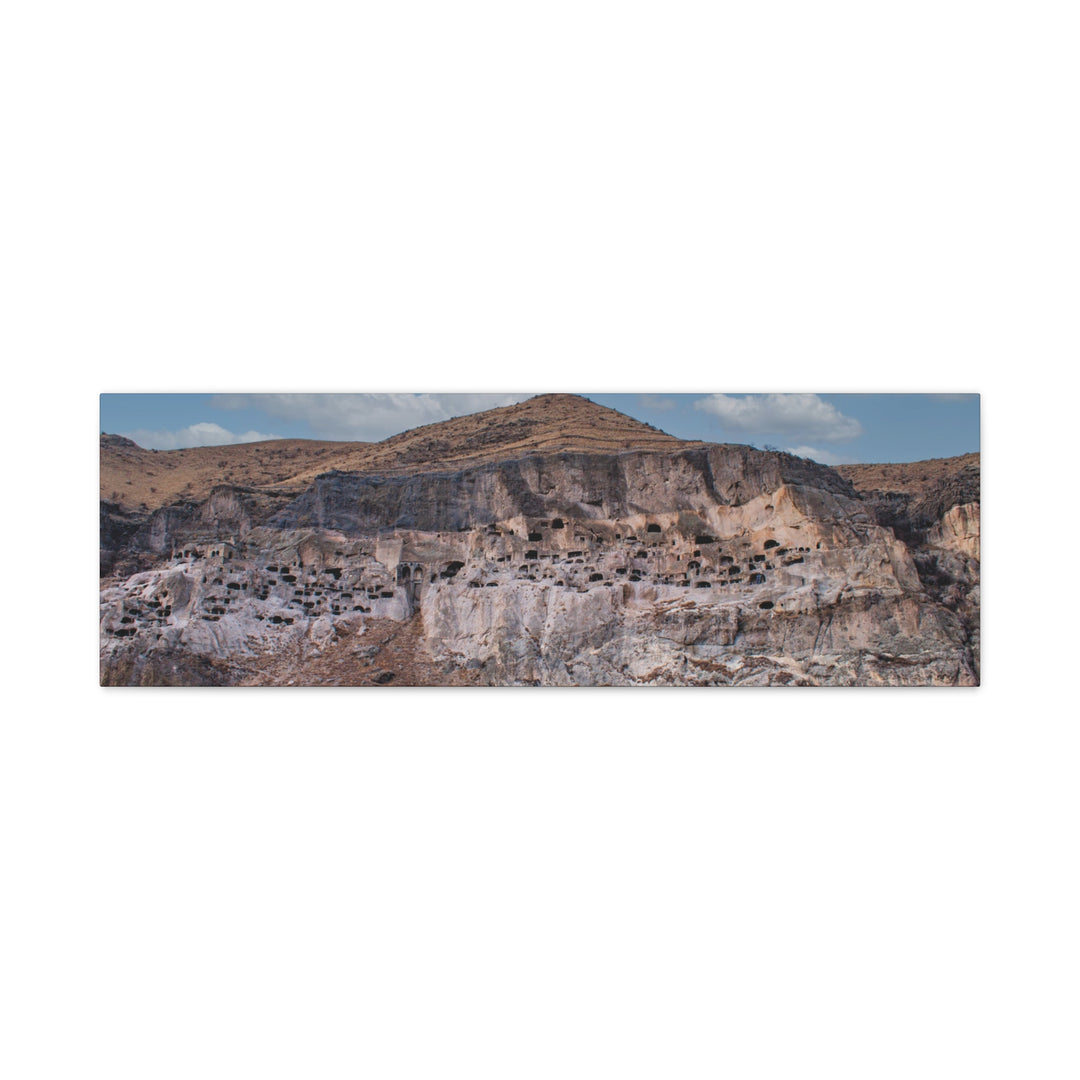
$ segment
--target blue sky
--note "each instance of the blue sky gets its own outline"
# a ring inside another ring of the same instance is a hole
[[[776,447],[829,464],[852,462],[899,462],[958,455],[980,448],[980,414],[978,394],[605,394],[582,395],[683,438]],[[177,394],[101,394],[100,430],[127,436],[145,448],[166,449],[200,445],[218,445],[282,437],[376,441],[412,427],[527,399],[531,393],[479,394]]]

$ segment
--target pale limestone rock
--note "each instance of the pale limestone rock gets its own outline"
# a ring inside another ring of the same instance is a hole
[[[976,503],[955,506],[948,510],[939,522],[928,531],[927,541],[930,545],[961,553],[977,561],[980,560],[980,505]]]

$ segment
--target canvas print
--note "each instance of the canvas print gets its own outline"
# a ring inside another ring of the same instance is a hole
[[[972,394],[284,394],[104,394],[100,401],[100,680],[103,686],[393,687],[838,686],[974,686],[979,684],[980,526],[979,397]]]

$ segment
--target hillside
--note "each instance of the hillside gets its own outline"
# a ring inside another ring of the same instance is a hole
[[[126,439],[103,433],[100,438],[100,461],[99,484],[100,498],[128,509],[154,510],[182,499],[199,500],[206,499],[214,486],[226,483],[244,487],[278,488],[298,493],[305,485],[304,475],[313,475],[333,467],[343,447],[355,450],[367,444],[291,439],[165,451],[147,450]]]
[[[890,492],[923,497],[944,480],[959,473],[973,471],[978,474],[980,467],[980,454],[976,452],[954,457],[931,459],[909,463],[887,464],[856,464],[835,466],[835,470],[852,483],[859,492]]]
[[[204,500],[214,486],[222,483],[298,494],[319,474],[331,471],[396,474],[477,465],[535,453],[573,451],[598,452],[676,449],[702,445],[672,437],[649,425],[573,394],[546,394],[521,403],[416,428],[375,443],[322,441],[295,439],[168,451],[150,451],[116,435],[100,435],[100,498],[129,509],[155,510],[181,499]]]
[[[743,446],[683,441],[578,396],[545,395],[520,404],[439,423],[368,444],[295,440],[155,453],[114,435],[101,437],[101,681],[108,685],[976,685],[979,677],[979,523],[977,458],[837,470],[793,455]]]

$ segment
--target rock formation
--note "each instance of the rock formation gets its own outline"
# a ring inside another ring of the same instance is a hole
[[[548,395],[514,406],[421,429],[378,444],[330,444],[329,469],[303,481],[261,468],[273,482],[218,484],[199,497],[141,510],[110,500],[102,505],[101,680],[108,684],[789,685],[975,685],[978,680],[978,465],[945,469],[917,490],[892,491],[884,474],[851,475],[790,455],[737,446],[683,442],[578,397]],[[102,489],[117,490],[105,456],[133,451],[103,443]]]

